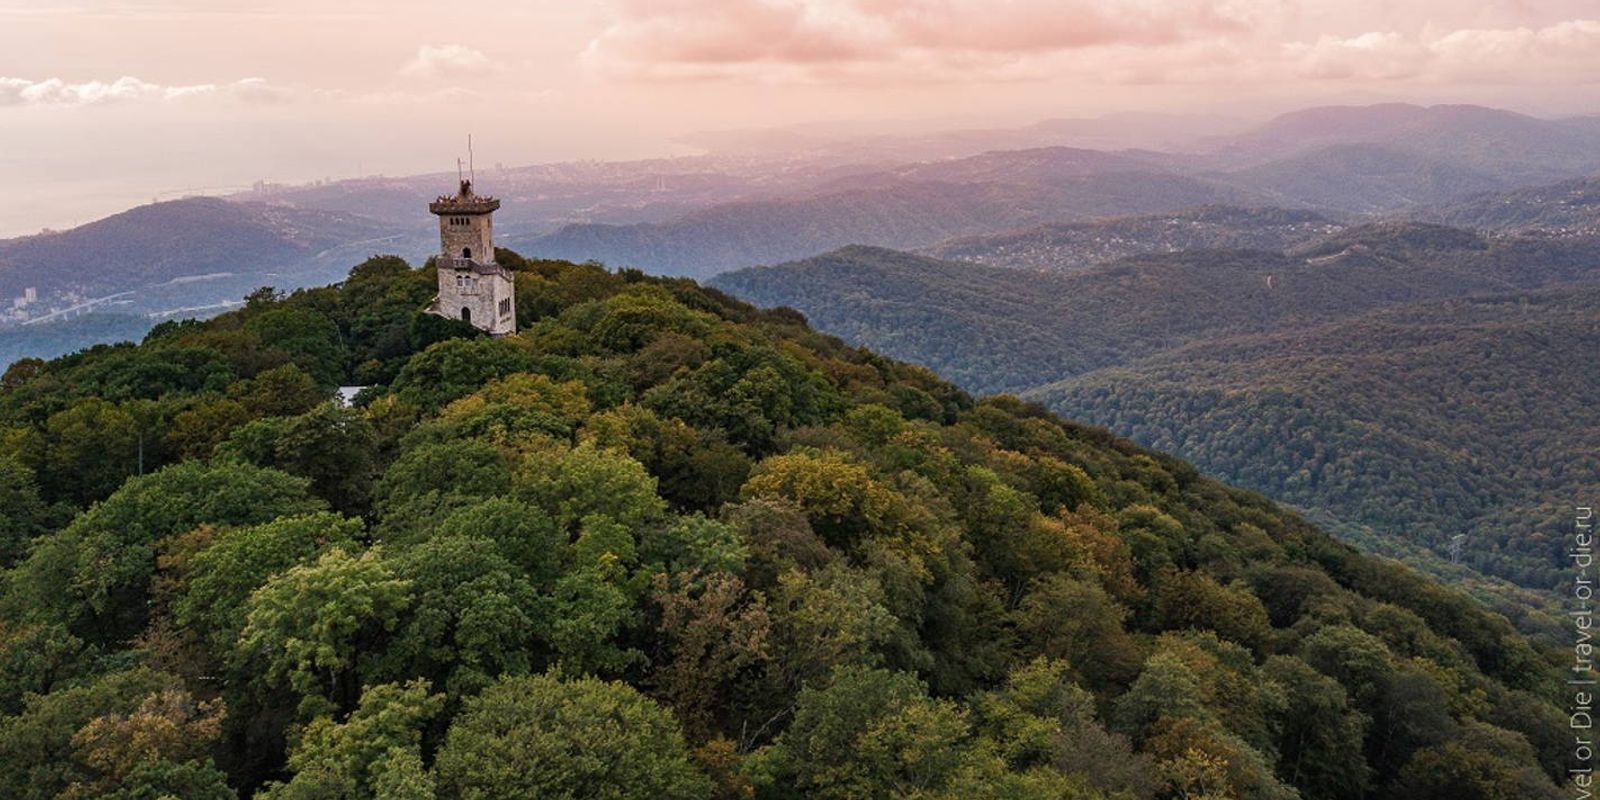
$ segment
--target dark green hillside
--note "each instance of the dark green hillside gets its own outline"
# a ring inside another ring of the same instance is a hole
[[[1505,619],[1403,567],[1363,555],[1260,496],[1205,479],[1191,466],[1010,398],[974,399],[928,372],[814,332],[792,311],[761,311],[693,283],[498,253],[516,271],[521,333],[500,340],[418,313],[436,278],[391,257],[364,262],[340,287],[252,295],[246,307],[210,321],[160,325],[141,343],[12,366],[0,389],[0,784],[14,798],[679,798],[1054,798],[1060,800],[1558,798],[1568,734],[1560,712],[1561,649],[1521,637]],[[353,409],[327,402],[335,383],[372,383]]]
[[[793,263],[738,271],[716,278],[714,285],[760,304],[796,307],[821,329],[897,357],[921,363],[976,391],[1015,391],[1219,335],[1263,332],[1341,318],[1389,305],[1560,283],[1583,277],[1600,265],[1600,243],[1590,240],[1507,239],[1490,242],[1466,231],[1402,222],[1354,227],[1289,255],[1256,251],[1196,251],[1138,256],[1063,275],[949,262],[876,248],[853,247]]]
[[[1600,288],[1571,287],[1532,294],[1418,305],[1304,331],[1210,342],[1044,387],[1030,394],[1064,414],[1110,427],[1150,446],[1182,456],[1206,470],[1325,516],[1369,543],[1383,543],[1362,530],[1403,531],[1407,541],[1446,556],[1452,536],[1465,533],[1464,564],[1527,586],[1551,587],[1566,579],[1565,543],[1571,504],[1600,493],[1600,412],[1592,399],[1593,374],[1581,366],[1582,354],[1600,353]]]

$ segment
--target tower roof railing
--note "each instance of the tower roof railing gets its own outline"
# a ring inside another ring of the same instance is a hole
[[[469,198],[441,196],[429,204],[429,211],[437,215],[454,214],[484,214],[491,213],[500,207],[500,202],[497,198],[473,196]]]
[[[433,214],[478,214],[490,213],[498,209],[500,205],[499,200],[493,197],[479,196],[474,193],[471,180],[462,179],[457,195],[453,196],[441,195],[428,205]]]

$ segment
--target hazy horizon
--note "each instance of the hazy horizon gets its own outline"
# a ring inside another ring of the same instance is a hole
[[[449,170],[467,132],[476,135],[480,162],[516,165],[586,159],[615,160],[689,152],[679,140],[696,132],[773,128],[809,124],[891,124],[912,129],[1014,126],[1043,119],[1140,111],[1231,116],[1253,120],[1305,106],[1378,102],[1479,103],[1548,117],[1594,113],[1592,89],[1600,79],[1600,13],[1582,0],[1507,0],[1463,5],[1441,0],[1394,6],[1374,0],[1335,3],[1286,0],[1129,0],[1071,3],[1018,0],[1002,4],[892,0],[553,3],[484,3],[459,12],[417,2],[320,4],[306,2],[46,0],[0,7],[0,164],[11,191],[31,200],[0,209],[0,237],[70,227],[157,198],[246,187],[256,180],[291,182]]]

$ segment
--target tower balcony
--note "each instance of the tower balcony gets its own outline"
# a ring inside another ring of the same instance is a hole
[[[441,271],[447,270],[470,271],[478,275],[496,275],[511,279],[510,271],[496,263],[486,263],[473,259],[457,257],[437,256],[435,262],[437,269]]]

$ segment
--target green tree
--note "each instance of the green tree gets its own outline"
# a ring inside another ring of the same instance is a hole
[[[1059,573],[1043,577],[1034,582],[1013,613],[1022,646],[1025,652],[1073,663],[1092,687],[1107,688],[1125,684],[1137,674],[1139,654],[1132,639],[1121,626],[1128,612],[1113,600],[1098,583],[1075,579]]]
[[[398,552],[392,558],[395,576],[409,584],[412,600],[382,652],[363,673],[367,680],[395,680],[421,676],[455,700],[474,693],[501,674],[526,674],[532,666],[536,620],[548,614],[549,601],[537,595],[528,578],[500,553],[494,542],[484,539],[442,536]]]
[[[176,620],[181,627],[209,640],[213,652],[227,652],[245,626],[246,609],[252,593],[276,574],[312,560],[330,548],[353,549],[362,531],[361,522],[325,512],[308,515],[282,517],[261,525],[224,530],[190,560],[174,610]]]
[[[0,507],[6,510],[0,517],[0,568],[8,568],[24,555],[27,545],[33,538],[46,532],[52,517],[49,507],[41,499],[33,471],[12,454],[0,454]]]
[[[1358,800],[1366,796],[1371,782],[1371,774],[1362,749],[1369,719],[1350,707],[1344,687],[1336,681],[1317,672],[1300,659],[1289,656],[1276,656],[1267,661],[1264,668],[1265,676],[1283,687],[1288,703],[1278,723],[1278,774],[1301,791],[1306,800]]]
[[[50,416],[46,423],[47,446],[44,473],[45,483],[55,497],[67,498],[83,504],[103,497],[129,477],[139,473],[139,431],[135,418],[116,405],[96,396],[80,400],[68,408]]]
[[[303,369],[321,385],[334,386],[339,384],[343,374],[345,351],[337,325],[325,315],[310,308],[278,305],[248,316],[244,327],[246,331],[259,337],[264,345],[278,348],[288,353],[296,365]]]
[[[302,716],[354,709],[361,685],[359,666],[382,648],[412,603],[410,582],[398,577],[376,548],[356,556],[335,548],[325,553],[313,564],[296,566],[276,576],[252,594],[247,606],[246,623],[234,652],[235,666],[270,687],[290,688],[301,700],[299,708]]]
[[[564,567],[567,556],[568,534],[560,529],[553,518],[541,509],[528,503],[506,498],[489,498],[462,507],[442,519],[435,528],[425,534],[439,538],[460,537],[487,539],[494,542],[504,556],[528,577],[535,587],[548,588]]]
[[[170,676],[140,668],[101,676],[83,684],[28,698],[21,714],[0,719],[0,783],[18,800],[52,800],[75,781],[92,780],[96,774],[75,756],[74,736],[93,720],[109,715],[133,713],[151,694],[179,688],[177,680]]]
[[[404,452],[384,473],[375,490],[375,508],[385,524],[401,529],[423,527],[434,521],[441,512],[446,513],[483,498],[498,497],[509,493],[511,485],[511,469],[504,453],[490,444],[467,440],[454,442],[421,444]]]
[[[908,796],[941,788],[962,767],[969,754],[969,725],[964,711],[951,701],[928,698],[925,686],[912,675],[887,670],[846,667],[835,673],[825,687],[806,688],[798,697],[792,723],[753,763],[760,796],[786,797],[795,792],[808,797],[860,799]]]
[[[7,589],[6,606],[36,615],[49,610],[52,619],[71,623],[74,632],[97,641],[117,642],[133,636],[144,627],[151,576],[155,569],[155,542],[205,524],[242,525],[262,523],[280,516],[318,511],[322,503],[307,496],[305,480],[274,471],[237,463],[185,462],[129,481],[110,497],[76,517],[64,530],[46,537],[18,567]]]
[[[524,342],[513,337],[496,338],[451,339],[439,342],[410,358],[400,372],[392,387],[401,401],[430,410],[440,408],[451,401],[476,391],[492,379],[505,377],[514,373],[532,371],[535,365],[532,353]]]
[[[293,777],[286,782],[269,784],[256,796],[262,800],[431,800],[435,796],[432,776],[423,769],[422,742],[424,727],[443,710],[444,697],[429,694],[426,680],[398,684],[383,684],[366,687],[355,710],[341,722],[325,715],[314,719],[299,732],[288,756],[288,770]]]
[[[335,509],[352,515],[367,510],[373,485],[377,443],[375,431],[361,411],[326,402],[301,416],[289,419],[276,440],[273,465],[287,472],[310,479],[313,493],[323,498]]]
[[[696,800],[710,795],[710,782],[694,768],[678,725],[667,712],[626,685],[587,678],[567,682],[547,675],[504,678],[470,701],[452,725],[435,763],[443,796],[463,800],[555,800],[583,798],[652,798]]]
[[[604,450],[585,443],[573,448],[555,447],[538,451],[525,458],[516,472],[515,482],[518,495],[549,513],[562,527],[572,531],[581,520],[592,515],[603,515],[631,530],[657,518],[665,511],[664,504],[656,494],[656,482],[639,463],[621,452]]]

